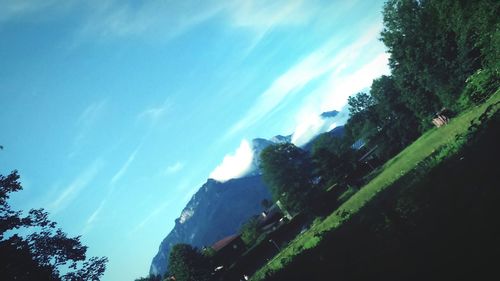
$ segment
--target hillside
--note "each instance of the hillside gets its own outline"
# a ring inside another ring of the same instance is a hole
[[[173,245],[180,243],[187,243],[199,247],[208,246],[225,237],[234,234],[240,226],[242,222],[246,221],[250,216],[260,213],[262,209],[260,203],[262,200],[270,197],[267,188],[262,182],[260,176],[253,176],[243,178],[230,180],[224,183],[209,179],[192,198],[182,212],[179,218],[176,220],[174,228],[162,242],[159,248],[158,254],[154,257],[150,269],[150,274],[157,275],[166,273],[168,262],[168,254]]]
[[[500,141],[498,130],[500,119],[498,111],[500,102],[500,92],[498,91],[486,103],[465,112],[442,128],[432,129],[384,165],[383,170],[372,180],[328,217],[316,223],[306,232],[300,235],[253,276],[250,280],[324,280],[329,276],[345,280],[364,280],[371,278],[390,280],[408,280],[439,279],[443,280],[480,279],[492,273],[494,256],[500,248],[498,232],[500,228],[496,215],[500,210],[495,202],[499,195],[497,180],[498,166],[490,159],[498,159],[500,152],[496,144]]]

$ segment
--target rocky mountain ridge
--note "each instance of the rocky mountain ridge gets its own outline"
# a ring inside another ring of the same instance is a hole
[[[270,145],[291,142],[293,135],[284,136],[278,135],[269,139],[259,138],[253,139],[251,143],[254,156],[251,167],[246,176],[221,183],[210,178],[205,183],[191,199],[176,220],[174,228],[161,243],[158,252],[152,261],[150,268],[150,275],[162,275],[168,270],[168,256],[172,247],[178,243],[186,243],[198,247],[210,246],[220,239],[236,233],[242,224],[252,216],[262,212],[261,203],[263,199],[270,199],[271,195],[262,180],[260,169],[260,152]],[[338,111],[330,111],[319,115],[324,119],[328,121],[327,126],[334,124],[340,116]],[[341,126],[333,130],[336,135],[344,133]],[[308,150],[310,142],[302,147]]]

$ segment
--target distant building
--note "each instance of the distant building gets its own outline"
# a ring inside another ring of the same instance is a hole
[[[351,148],[355,150],[359,150],[364,147],[366,143],[361,139],[359,139],[351,145]]]
[[[210,247],[216,252],[215,257],[216,263],[219,265],[227,265],[231,263],[241,255],[245,249],[245,246],[239,234],[228,236],[218,241]]]
[[[274,204],[270,207],[260,215],[259,220],[259,225],[262,231],[266,231],[271,230],[276,227],[279,223],[281,218],[283,217],[283,213],[279,206],[276,204]]]
[[[443,108],[435,114],[434,118],[432,119],[432,123],[438,128],[449,123],[449,119],[451,116],[451,111],[445,108]]]

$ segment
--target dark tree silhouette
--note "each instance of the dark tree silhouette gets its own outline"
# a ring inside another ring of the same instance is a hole
[[[42,209],[31,209],[25,217],[21,211],[12,209],[8,202],[11,193],[22,190],[17,171],[13,171],[7,176],[0,175],[0,275],[3,280],[59,280],[76,281],[85,280],[98,281],[106,269],[107,257],[94,257],[87,259],[86,254],[87,247],[81,244],[80,237],[69,237],[53,222],[48,219],[48,213]],[[60,267],[68,268],[63,275],[60,271]],[[20,230],[31,234],[22,236]]]

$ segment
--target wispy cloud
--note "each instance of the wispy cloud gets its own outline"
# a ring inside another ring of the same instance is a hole
[[[255,29],[267,29],[281,25],[290,25],[303,23],[311,17],[316,9],[320,8],[315,1],[293,0],[280,0],[267,2],[250,0],[243,0],[241,1],[227,1],[227,12],[233,25],[237,27],[243,27]]]
[[[321,78],[332,76],[336,76],[350,63],[354,62],[359,56],[364,48],[369,44],[377,41],[381,26],[375,25],[364,33],[360,38],[349,45],[339,49],[339,42],[338,38],[333,38],[317,49],[312,52],[277,78],[259,97],[252,107],[247,111],[245,115],[230,128],[223,137],[223,139],[231,137],[253,125],[269,116],[276,110],[288,99],[292,97],[307,85]]]
[[[237,178],[243,176],[250,168],[252,163],[253,157],[253,151],[250,144],[247,140],[242,140],[239,147],[237,149],[233,154],[229,154],[225,156],[220,164],[210,173],[209,177],[218,181],[223,182],[233,178]]]
[[[137,37],[159,40],[169,40],[189,31],[193,28],[210,20],[217,18],[225,22],[227,27],[245,30],[251,35],[248,49],[252,49],[256,45],[271,31],[277,27],[303,24],[315,19],[314,15],[317,11],[335,4],[312,0],[286,0],[266,1],[244,0],[237,1],[227,0],[213,0],[199,1],[195,0],[169,1],[156,0],[148,1],[134,1],[102,0],[74,1],[51,0],[41,1],[17,0],[3,0],[0,12],[0,22],[20,18],[31,20],[35,16],[48,18],[56,12],[66,16],[77,11],[82,15],[80,26],[76,31],[76,42],[99,39],[103,40],[126,39]]]
[[[169,175],[174,174],[180,171],[184,168],[185,165],[186,164],[179,161],[178,161],[174,163],[169,165],[164,169],[163,174]]]
[[[94,225],[94,223],[98,217],[105,205],[107,201],[107,198],[106,198],[102,200],[101,201],[99,205],[92,213],[87,219],[83,227],[83,230],[81,231],[82,235],[86,234],[87,233],[91,230]]]
[[[153,124],[154,125],[155,124],[161,119],[171,106],[170,98],[169,100],[167,97],[163,103],[157,106],[155,106],[149,107],[140,112],[137,116],[138,121],[139,120],[147,120]]]
[[[160,38],[169,39],[179,35],[192,27],[205,21],[221,11],[225,4],[221,1],[161,1],[128,2],[109,0],[101,0],[99,1],[92,1],[92,12],[82,29],[82,34],[104,38],[125,38],[137,36],[146,36],[153,35]]]
[[[128,157],[126,161],[122,164],[120,168],[113,176],[110,181],[110,184],[113,188],[118,181],[124,176],[127,171],[129,167],[135,159],[136,156],[142,145],[142,143],[135,148],[135,149]]]
[[[0,22],[5,21],[16,19],[20,17],[29,16],[36,14],[47,14],[47,10],[53,11],[58,9],[65,8],[70,5],[72,1],[45,0],[43,1],[21,0],[0,0]]]
[[[98,118],[102,113],[107,103],[107,100],[100,100],[102,101],[95,102],[87,106],[82,112],[79,116],[77,120],[77,124],[86,127],[88,127],[95,123]]]
[[[84,229],[84,233],[91,229],[94,222],[104,207],[112,193],[114,192],[116,185],[126,173],[131,165],[134,161],[138,152],[142,146],[143,142],[141,142],[130,154],[125,162],[121,165],[119,170],[115,173],[109,182],[108,189],[107,193],[101,201],[98,207],[94,211],[88,218],[85,225]]]
[[[177,36],[202,23],[218,16],[225,18],[229,26],[235,28],[245,28],[256,33],[260,37],[275,26],[298,24],[310,19],[316,9],[322,7],[315,1],[293,0],[281,0],[268,2],[248,0],[235,1],[227,0],[216,0],[196,1],[192,0],[176,1],[149,1],[131,4],[126,2],[109,0],[102,1],[92,2],[93,12],[84,27],[83,32],[89,34],[97,34],[102,37],[125,37],[142,35],[152,33],[168,39]]]
[[[168,207],[171,205],[172,201],[173,200],[167,200],[162,204],[149,213],[143,220],[139,222],[136,226],[131,232],[132,233],[133,233],[139,230],[145,226],[151,219],[158,215]]]
[[[77,196],[85,187],[89,185],[102,168],[104,164],[102,160],[98,159],[90,165],[68,185],[52,203],[48,207],[48,208],[52,214],[55,214],[67,207]]]
[[[107,199],[103,199],[99,205],[94,211],[88,218],[86,222],[87,225],[89,225],[93,223],[103,208],[106,203]]]
[[[356,71],[343,75],[332,75],[322,86],[310,94],[314,99],[307,100],[296,116],[296,125],[292,141],[295,144],[300,146],[306,143],[313,137],[320,133],[332,128],[332,123],[319,117],[318,113],[329,110],[342,108],[346,103],[347,97],[371,86],[373,79],[389,73],[388,60],[388,54],[384,53],[379,53],[372,60],[361,66]]]
[[[74,138],[71,150],[67,157],[71,158],[81,150],[85,138],[102,116],[106,108],[107,104],[107,100],[102,100],[100,101],[94,102],[87,106],[82,112],[77,119],[75,123],[77,130],[76,134]]]

